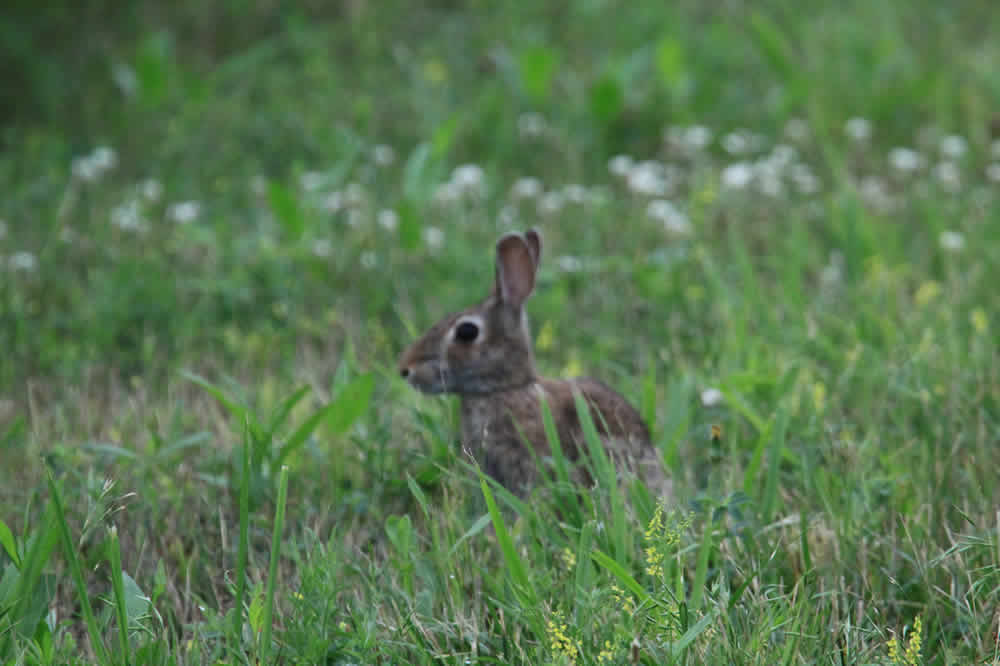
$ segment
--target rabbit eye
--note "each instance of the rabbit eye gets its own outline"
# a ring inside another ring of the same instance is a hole
[[[474,323],[466,321],[458,325],[455,330],[455,338],[460,341],[468,343],[475,341],[479,334],[479,327]]]

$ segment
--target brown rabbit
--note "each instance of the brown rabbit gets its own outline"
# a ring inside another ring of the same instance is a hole
[[[453,393],[461,396],[461,442],[487,473],[513,492],[523,495],[538,479],[535,458],[526,446],[532,446],[539,461],[551,454],[543,426],[540,399],[543,395],[549,404],[565,456],[575,462],[587,448],[574,399],[574,391],[579,391],[590,406],[596,428],[621,477],[637,473],[656,496],[669,492],[659,453],[651,443],[649,431],[639,414],[621,395],[595,379],[554,380],[540,377],[536,370],[531,338],[524,303],[534,289],[542,246],[540,234],[533,229],[523,233],[507,233],[496,244],[496,278],[492,293],[481,303],[445,317],[406,350],[399,360],[400,375],[417,389],[428,394]],[[591,479],[580,465],[575,465],[574,479],[587,484]]]

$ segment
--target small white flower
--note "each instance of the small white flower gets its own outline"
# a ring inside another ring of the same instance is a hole
[[[377,263],[377,254],[373,251],[365,251],[360,255],[359,260],[362,267],[369,270],[376,267]]]
[[[629,171],[626,178],[628,188],[636,194],[646,196],[656,196],[661,197],[667,195],[670,185],[666,169],[661,163],[651,160],[647,160],[634,165]]]
[[[339,191],[334,191],[327,195],[323,200],[321,205],[324,211],[331,213],[338,213],[344,206],[343,194]]]
[[[312,245],[312,252],[316,257],[323,258],[327,258],[332,254],[333,248],[333,243],[328,239],[322,238],[314,241]]]
[[[520,200],[534,198],[540,195],[542,191],[542,184],[539,179],[532,177],[523,177],[515,181],[511,188],[511,196],[516,200]]]
[[[127,97],[132,97],[138,89],[139,81],[135,71],[131,66],[123,63],[116,63],[112,68],[112,78],[119,90]]]
[[[517,224],[518,218],[518,212],[515,206],[507,204],[502,206],[497,216],[498,224],[504,228],[512,228]]]
[[[519,136],[523,139],[534,139],[540,137],[544,134],[546,127],[546,122],[544,116],[535,112],[528,112],[520,114],[518,118],[518,128]]]
[[[751,181],[753,177],[753,168],[748,162],[738,162],[727,166],[723,169],[720,175],[721,182],[724,187],[730,189],[744,189]]]
[[[895,205],[895,200],[890,194],[886,185],[882,180],[875,176],[866,176],[859,185],[859,191],[863,199],[873,208],[881,212],[889,212]]]
[[[940,151],[943,156],[952,160],[959,160],[966,154],[968,146],[965,138],[959,135],[953,134],[942,138],[940,146]]]
[[[395,161],[396,156],[394,150],[391,146],[384,144],[379,144],[374,147],[372,153],[373,162],[379,167],[386,167],[392,165]]]
[[[963,234],[959,232],[951,230],[941,231],[939,238],[939,244],[943,250],[951,252],[959,252],[963,250],[965,246],[965,239]]]
[[[159,180],[149,178],[142,182],[139,189],[142,195],[147,201],[154,203],[159,201],[163,193],[163,187]]]
[[[482,168],[475,164],[467,164],[456,167],[452,174],[452,183],[458,188],[461,193],[476,196],[483,194],[485,190],[485,174]]]
[[[307,192],[315,192],[325,185],[326,177],[323,173],[316,171],[308,171],[301,174],[300,179],[300,185],[301,189]]]
[[[889,153],[889,162],[892,167],[898,171],[906,173],[915,171],[923,167],[925,163],[924,157],[919,153],[913,149],[902,147],[898,147],[892,149]]]
[[[199,202],[195,201],[184,201],[169,206],[167,210],[167,218],[179,224],[184,224],[189,223],[195,220],[199,217],[201,210],[201,206]]]
[[[581,271],[583,267],[583,263],[581,259],[575,256],[567,255],[563,255],[558,257],[555,262],[560,271],[569,273]]]
[[[774,166],[780,170],[784,169],[793,163],[798,158],[798,150],[792,146],[785,144],[778,144],[774,146],[768,159]]]
[[[452,204],[461,199],[461,190],[454,182],[450,181],[437,185],[432,199],[439,205],[447,205]]]
[[[562,194],[567,202],[578,205],[585,203],[587,198],[587,190],[583,185],[577,184],[568,184],[562,188]]]
[[[725,151],[731,155],[738,156],[759,150],[763,146],[764,140],[762,136],[741,129],[729,133],[724,136],[722,140],[722,145]]]
[[[706,149],[712,141],[713,135],[710,129],[700,124],[686,127],[676,126],[668,127],[664,133],[664,138],[671,147],[691,155],[699,153]]]
[[[343,193],[343,206],[349,208],[357,208],[363,205],[365,201],[365,191],[362,185],[353,181],[347,185]]]
[[[801,194],[813,194],[820,190],[820,183],[818,179],[807,164],[803,163],[797,163],[792,165],[790,172],[790,176],[791,180]]]
[[[629,155],[618,155],[609,159],[608,166],[609,171],[612,175],[623,178],[628,176],[632,168],[633,160]]]
[[[388,231],[392,232],[397,229],[399,222],[399,215],[392,209],[383,209],[378,212],[376,218],[377,224]]]
[[[360,209],[352,208],[347,211],[346,221],[347,225],[353,228],[359,227],[362,223],[364,219],[364,215]]]
[[[554,215],[561,211],[565,204],[565,200],[563,194],[558,191],[548,191],[539,198],[537,205],[537,211],[540,216],[549,216]]]
[[[951,192],[955,192],[959,190],[961,185],[961,178],[959,169],[954,162],[945,161],[936,165],[934,171],[935,177],[944,189]]]
[[[810,129],[808,124],[804,119],[797,117],[792,117],[787,123],[784,129],[784,136],[791,141],[798,143],[802,143],[808,139],[810,135]]]
[[[423,240],[428,247],[436,250],[443,246],[444,240],[444,234],[442,230],[434,226],[424,227],[423,234]]]
[[[113,148],[106,146],[100,146],[95,149],[90,158],[93,163],[94,167],[103,173],[117,166],[118,162],[118,157],[116,152]]]
[[[701,391],[700,398],[704,407],[711,407],[719,404],[723,401],[724,397],[723,393],[719,389],[713,388],[709,388]]]
[[[784,184],[781,178],[780,172],[770,162],[756,163],[756,184],[761,193],[773,198],[777,198],[784,194]]]
[[[661,223],[667,232],[679,235],[685,235],[691,232],[691,225],[688,217],[674,206],[670,201],[663,199],[656,199],[649,202],[646,212],[648,217]]]
[[[11,270],[26,272],[32,272],[36,270],[38,262],[35,255],[26,251],[20,251],[15,253],[8,258],[8,265]]]
[[[139,201],[135,199],[130,200],[117,206],[112,210],[110,215],[112,224],[124,231],[135,232],[142,232],[146,231],[146,226],[141,213]]]
[[[995,183],[1000,183],[1000,162],[989,164],[986,168],[986,175],[987,179]]]
[[[830,254],[829,262],[822,270],[820,276],[820,280],[822,284],[829,286],[839,283],[842,280],[845,261],[843,253],[839,250],[833,249]]]
[[[89,156],[74,158],[71,165],[72,172],[74,177],[83,182],[91,183],[95,182],[100,178],[101,174],[100,170]]]
[[[852,117],[845,123],[845,132],[849,138],[856,142],[860,143],[867,142],[870,138],[872,134],[872,127],[870,121],[862,117]]]

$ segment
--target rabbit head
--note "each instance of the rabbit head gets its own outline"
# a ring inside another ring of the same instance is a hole
[[[524,304],[534,289],[541,250],[541,236],[533,229],[523,233],[507,233],[497,241],[495,284],[489,296],[480,303],[445,317],[431,328],[402,354],[399,363],[400,374],[415,388],[426,393],[454,393],[462,395],[483,395],[526,386],[537,380],[532,344]]]

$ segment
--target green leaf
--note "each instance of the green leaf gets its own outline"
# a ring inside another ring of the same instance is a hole
[[[297,199],[289,189],[276,182],[272,182],[269,186],[268,195],[270,205],[277,219],[292,240],[299,240],[305,228],[305,220],[303,216]]]
[[[713,609],[704,616],[687,630],[677,641],[672,644],[671,649],[673,658],[677,660],[681,658],[684,651],[699,635],[705,631],[708,627],[716,618],[719,612],[718,607],[713,607]]]
[[[621,85],[614,76],[607,74],[597,81],[590,90],[590,111],[601,122],[608,123],[620,115],[624,107],[625,96]]]
[[[473,536],[480,533],[491,521],[491,516],[488,512],[476,520],[473,524],[453,545],[449,552],[449,558],[453,557],[460,545]]]
[[[599,565],[614,575],[625,588],[636,595],[642,605],[650,602],[662,605],[658,600],[650,596],[634,577],[620,564],[610,556],[596,549],[591,552],[592,559]]]
[[[270,439],[284,423],[291,411],[305,396],[310,390],[310,386],[306,385],[299,388],[284,400],[275,410],[272,414],[267,430],[266,438]]]
[[[0,544],[18,569],[21,567],[21,561],[17,551],[16,544],[13,534],[7,525],[0,519]]]
[[[248,612],[248,622],[254,634],[259,635],[263,627],[265,601],[264,596],[264,590],[262,585],[258,584],[254,588]]]
[[[477,472],[480,479],[480,484],[497,537],[498,542],[512,582],[515,593],[522,598],[524,605],[534,608],[537,604],[537,597],[522,561],[514,546],[486,478],[481,469],[477,467]]]
[[[399,554],[406,558],[410,558],[413,541],[413,534],[411,521],[409,515],[401,516],[389,516],[386,520],[385,528],[387,536]]]
[[[343,434],[365,413],[369,406],[374,386],[374,376],[370,372],[359,376],[351,381],[339,391],[335,401],[336,407],[331,410],[326,424],[334,433]]]
[[[770,446],[768,452],[768,468],[761,510],[761,519],[765,524],[772,520],[777,501],[777,494],[779,470],[779,466],[786,435],[789,417],[787,409],[782,406],[778,410],[775,416],[775,422]]]
[[[427,194],[430,188],[430,180],[428,175],[431,153],[431,146],[426,142],[422,142],[413,149],[404,166],[402,175],[403,195],[408,199],[422,201],[428,199]]]
[[[254,421],[249,409],[234,399],[229,397],[222,389],[199,375],[186,371],[182,371],[180,375],[201,387],[214,397],[229,411],[231,415],[241,422],[248,418],[253,423]]]
[[[399,216],[399,226],[398,230],[399,246],[405,250],[414,250],[420,245],[423,226],[417,208],[411,200],[403,199],[397,206],[397,212]]]
[[[656,45],[655,57],[656,69],[662,83],[669,89],[675,89],[682,83],[686,74],[686,68],[683,48],[680,42],[671,36],[663,36]]]
[[[151,600],[142,590],[136,582],[127,572],[123,570],[122,575],[124,586],[125,603],[129,626],[133,626],[149,615],[152,607]]]
[[[552,49],[542,46],[528,48],[522,52],[518,59],[522,82],[528,95],[538,100],[543,100],[549,96],[553,79],[559,65],[558,54]]]

